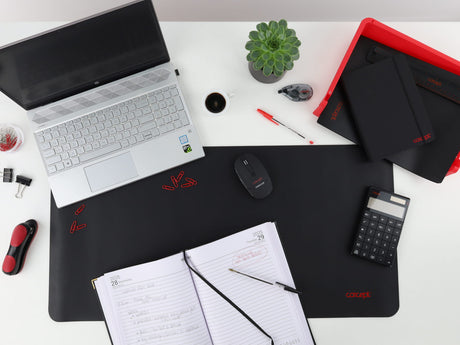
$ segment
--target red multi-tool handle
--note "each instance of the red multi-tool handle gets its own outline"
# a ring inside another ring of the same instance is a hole
[[[26,255],[30,245],[36,233],[38,228],[38,223],[32,219],[27,221],[16,226],[13,231],[10,243],[9,249],[4,259],[2,269],[4,273],[10,275],[14,275],[20,272],[24,264]]]

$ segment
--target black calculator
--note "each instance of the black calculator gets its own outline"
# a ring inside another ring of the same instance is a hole
[[[392,266],[396,255],[396,250],[410,201],[409,198],[386,191],[380,189],[375,187],[370,187],[368,191],[363,211],[360,219],[357,233],[352,246],[352,254],[367,260],[387,266]]]

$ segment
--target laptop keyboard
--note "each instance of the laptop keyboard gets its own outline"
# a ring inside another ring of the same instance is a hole
[[[125,149],[148,141],[190,124],[184,109],[183,104],[176,86],[169,86],[98,111],[35,133],[41,153],[47,167],[47,171],[51,175],[108,155],[118,150]]]

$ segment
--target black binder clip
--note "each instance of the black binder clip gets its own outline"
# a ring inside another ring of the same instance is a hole
[[[17,175],[16,178],[16,183],[18,183],[18,190],[15,196],[17,198],[21,198],[23,197],[23,193],[26,187],[31,185],[32,179],[29,178],[21,175]]]
[[[3,182],[11,183],[13,180],[13,169],[11,168],[4,168],[3,171],[3,173],[0,173],[0,176],[3,177]]]

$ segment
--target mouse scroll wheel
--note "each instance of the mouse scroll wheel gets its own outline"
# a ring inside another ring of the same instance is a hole
[[[242,159],[244,160],[242,161],[245,166],[248,170],[251,175],[254,176],[255,176],[255,172],[253,168],[246,159]]]

